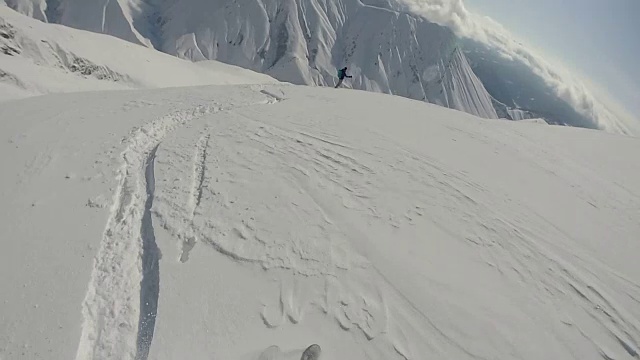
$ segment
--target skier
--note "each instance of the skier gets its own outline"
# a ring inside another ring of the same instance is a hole
[[[335,88],[338,88],[342,83],[345,77],[346,78],[352,78],[352,76],[348,75],[347,74],[347,67],[345,67],[343,68],[338,70],[338,76],[339,80]]]

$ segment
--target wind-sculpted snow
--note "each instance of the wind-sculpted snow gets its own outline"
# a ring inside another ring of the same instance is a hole
[[[425,347],[417,353],[432,352],[457,358],[494,358],[503,350],[499,336],[487,344],[452,337],[441,320],[434,320],[425,306],[430,300],[416,295],[410,281],[402,280],[387,261],[400,241],[415,250],[433,238],[419,236],[413,241],[404,238],[420,231],[427,224],[462,243],[484,263],[507,281],[532,290],[529,296],[538,301],[578,306],[565,314],[572,318],[584,310],[590,320],[566,320],[567,326],[598,328],[621,345],[622,355],[634,357],[637,352],[638,321],[619,304],[609,301],[602,287],[625,287],[627,280],[611,273],[606,281],[588,274],[591,266],[601,267],[581,256],[577,263],[570,261],[579,243],[544,217],[518,201],[472,179],[433,157],[413,150],[374,132],[375,148],[364,146],[361,139],[340,137],[329,129],[350,127],[330,120],[322,125],[322,134],[314,134],[314,125],[297,126],[296,116],[290,117],[292,126],[264,120],[264,110],[247,109],[217,116],[201,128],[181,133],[178,141],[164,148],[163,182],[173,184],[158,193],[156,213],[183,250],[179,258],[185,264],[184,248],[193,254],[209,247],[238,263],[278,274],[276,298],[265,300],[259,316],[269,329],[305,323],[305,319],[320,310],[344,330],[361,334],[368,341],[376,340],[385,356],[416,357],[416,343],[425,338],[435,339],[444,349]],[[505,146],[489,135],[494,130],[478,134],[461,133],[489,146]],[[297,99],[288,99],[286,91],[277,107],[292,109]],[[461,331],[472,339],[481,335],[472,329],[455,326],[454,332]],[[545,353],[521,344],[518,352],[532,355]],[[597,350],[605,357],[620,353],[598,344]],[[191,168],[191,181],[171,181]],[[473,326],[489,326],[490,320],[472,317]],[[189,211],[195,193],[200,195],[196,212]],[[468,312],[466,301],[457,300],[458,311]],[[412,333],[405,328],[408,320],[420,332]],[[511,203],[509,212],[499,210],[504,203]],[[369,224],[368,232],[353,224]],[[397,292],[413,295],[398,297]],[[182,159],[193,159],[191,165]],[[196,184],[194,188],[179,185]],[[448,261],[458,262],[453,255]]]
[[[6,237],[12,239],[0,254],[0,271],[19,275],[0,278],[0,312],[4,327],[0,332],[0,357],[7,358],[122,359],[258,359],[261,353],[276,353],[284,359],[298,359],[309,344],[319,344],[323,358],[376,359],[476,359],[637,359],[640,345],[640,282],[637,262],[640,200],[640,169],[625,156],[640,149],[638,138],[527,122],[488,120],[416,101],[386,95],[286,85],[245,85],[44,96],[0,105],[2,134],[12,134],[0,146],[6,167],[0,176]]]
[[[199,141],[187,137],[165,148],[164,183],[192,167],[191,180],[179,184],[197,184],[196,189],[175,185],[163,189],[158,195],[156,211],[164,226],[192,253],[208,246],[238,262],[281,274],[278,298],[266,302],[259,315],[269,329],[304,322],[309,313],[320,309],[344,330],[360,332],[368,340],[378,340],[398,355],[413,359],[417,355],[407,350],[405,330],[397,324],[426,311],[424,302],[407,299],[400,301],[385,288],[391,285],[404,294],[407,284],[397,278],[389,279],[386,270],[377,267],[392,252],[394,234],[410,234],[428,223],[465,243],[485,264],[510,281],[530,289],[544,289],[544,294],[530,293],[533,298],[572,303],[591,317],[590,323],[619,341],[628,356],[636,356],[639,322],[601,293],[601,286],[625,286],[625,280],[612,276],[609,285],[588,275],[589,266],[569,262],[575,240],[540,215],[518,202],[512,203],[509,214],[499,210],[499,204],[513,202],[509,197],[495,192],[430,156],[413,151],[376,134],[378,148],[365,148],[356,138],[346,141],[326,131],[331,125],[325,124],[323,135],[314,135],[303,127],[283,128],[261,120],[256,111],[250,108],[213,119],[198,133]],[[425,314],[422,335],[448,345],[442,355],[450,353],[480,358],[494,358],[499,341],[490,346],[449,337]],[[363,234],[353,223],[371,224],[383,238]],[[193,193],[202,194],[195,213],[188,211],[191,197]],[[398,314],[404,300],[416,307],[408,313]],[[452,235],[455,219],[463,219],[464,225]],[[482,135],[477,139],[489,145],[496,142]],[[421,247],[419,236],[411,246]],[[560,247],[549,239],[562,239]],[[609,348],[598,350],[610,357]],[[192,157],[193,166],[182,160]],[[191,151],[188,144],[199,144]],[[184,250],[179,259],[186,261]]]

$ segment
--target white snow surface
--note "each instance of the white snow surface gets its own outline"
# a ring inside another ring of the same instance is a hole
[[[51,24],[46,24],[20,14],[4,6],[0,6],[0,100],[57,92],[75,92],[79,91],[181,86],[258,83],[277,83],[275,79],[263,74],[214,61],[207,62],[205,67],[141,46],[130,43],[113,37]]]
[[[337,69],[347,65],[353,77],[344,84],[352,88],[398,95],[442,105],[486,118],[498,118],[490,96],[470,67],[464,54],[457,49],[455,36],[451,30],[429,22],[421,17],[395,11],[391,7],[375,1],[345,0],[265,0],[230,2],[226,0],[125,0],[101,1],[72,0],[11,0],[10,6],[23,13],[39,19],[72,27],[111,35],[190,60],[216,60],[261,72],[283,81],[298,84],[333,86],[337,83]]]
[[[277,85],[236,85],[57,94],[0,103],[0,194],[2,247],[0,265],[0,359],[225,359],[254,360],[271,344],[283,349],[278,359],[297,359],[308,344],[320,344],[323,359],[636,359],[640,343],[640,242],[640,165],[632,155],[640,152],[640,139],[582,129],[482,119],[464,113],[399,97],[345,90]]]

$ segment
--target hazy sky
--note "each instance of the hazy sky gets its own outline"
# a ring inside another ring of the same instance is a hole
[[[575,72],[594,83],[594,95],[600,95],[604,92],[624,106],[640,122],[640,0],[464,0],[468,10],[478,14],[486,15],[494,19],[535,50]]]

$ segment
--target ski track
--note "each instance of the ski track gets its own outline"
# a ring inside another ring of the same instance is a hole
[[[239,119],[215,123],[216,142],[209,142],[207,135],[201,135],[194,152],[193,177],[187,208],[183,210],[178,194],[163,200],[171,213],[158,214],[179,237],[185,238],[189,252],[197,239],[236,261],[255,264],[277,275],[280,283],[278,299],[267,299],[259,314],[266,328],[277,328],[288,322],[294,324],[304,321],[306,313],[319,307],[344,330],[360,332],[368,342],[381,337],[400,358],[413,358],[392,302],[406,302],[415,313],[403,316],[422,319],[423,326],[431,330],[421,335],[441,340],[469,358],[484,359],[483,354],[452,334],[409,298],[387,299],[388,294],[376,286],[362,285],[380,283],[371,279],[380,278],[394,293],[402,294],[384,274],[358,255],[367,253],[368,240],[350,225],[336,209],[343,209],[366,219],[388,219],[388,225],[394,229],[410,228],[423,218],[452,236],[453,219],[463,219],[467,236],[454,238],[476,250],[488,265],[510,282],[524,284],[532,291],[531,296],[544,303],[572,303],[620,344],[620,349],[637,358],[639,327],[634,318],[609,298],[607,283],[590,275],[587,262],[578,266],[568,254],[549,243],[547,238],[567,238],[565,234],[550,222],[521,204],[515,204],[513,215],[496,212],[499,203],[512,200],[486,189],[462,172],[451,170],[435,159],[403,148],[401,144],[388,143],[389,150],[377,147],[377,154],[366,153],[352,146],[307,133],[283,129],[254,119],[244,111],[232,114]],[[250,200],[259,194],[244,193],[259,186],[251,183],[241,184],[233,182],[233,178],[249,179],[259,178],[261,184],[286,183],[293,193],[279,194],[266,209],[249,209],[232,191],[237,191]],[[270,234],[268,219],[256,218],[270,209],[278,209],[285,214],[271,215],[298,219],[287,227],[293,235],[298,224],[315,224],[319,218],[325,221],[301,238],[285,234]],[[388,202],[377,194],[402,186],[401,202]],[[204,178],[221,180],[207,195],[203,197]],[[201,200],[216,211],[199,215],[195,209]],[[596,352],[610,356],[616,353],[593,341]],[[584,327],[583,336],[594,340],[593,328]],[[180,162],[175,160],[172,171],[182,172]],[[188,223],[187,237],[180,229],[181,223]],[[604,274],[617,281],[623,281],[605,269]],[[225,169],[241,169],[242,173],[227,174]],[[182,159],[184,150],[177,148],[174,156]],[[255,173],[254,168],[271,169],[266,173]],[[393,183],[396,178],[410,180],[401,184]],[[232,151],[237,144],[242,144],[242,151]],[[441,349],[433,348],[434,354],[444,354]],[[535,225],[525,226],[524,218]],[[207,157],[207,148],[215,157]],[[170,223],[181,217],[176,226]]]
[[[196,243],[206,245],[235,261],[254,265],[278,275],[281,289],[279,299],[268,299],[260,314],[265,326],[275,329],[287,322],[295,324],[302,322],[305,314],[317,304],[345,330],[360,331],[366,339],[373,340],[388,329],[389,310],[383,296],[367,277],[365,263],[349,247],[348,242],[324,207],[298,183],[297,174],[313,174],[299,165],[299,158],[288,164],[289,154],[307,153],[329,171],[329,168],[344,178],[350,174],[371,175],[371,168],[359,162],[354,155],[338,152],[332,147],[307,145],[308,149],[297,147],[308,136],[277,129],[234,111],[231,121],[227,119],[213,120],[207,124],[215,135],[215,142],[202,133],[190,155],[184,154],[189,147],[181,144],[172,144],[163,149],[168,158],[163,164],[163,173],[178,174],[184,173],[184,158],[192,158],[190,188],[164,188],[155,213],[164,227],[178,239],[183,250],[179,261],[186,262]],[[245,204],[243,200],[261,196],[260,187],[274,184],[284,184],[273,203]],[[259,138],[263,138],[269,143],[282,145],[282,153],[263,148]],[[269,228],[269,224],[281,220],[288,223],[284,232]],[[262,166],[282,169],[274,179],[272,172],[255,173]],[[309,298],[306,293],[317,293],[313,289],[326,289],[323,295]],[[247,194],[238,199],[235,190],[255,192],[255,196]],[[324,224],[314,225],[313,219],[324,219]],[[271,95],[268,103],[282,102]],[[239,143],[250,146],[237,151]],[[264,218],[264,214],[271,214],[277,220]],[[206,205],[199,210],[198,198]],[[256,179],[245,183],[234,179]],[[326,141],[312,140],[320,144],[329,145]],[[341,281],[332,281],[339,273]],[[356,192],[353,197],[367,196]],[[275,214],[272,209],[283,208]],[[266,209],[254,209],[263,205]]]
[[[210,134],[208,134],[200,139],[197,145],[197,150],[194,163],[194,179],[192,195],[192,208],[193,206],[192,216],[195,216],[195,213],[202,200],[203,184],[204,184],[206,167],[207,153],[207,148],[209,144]]]
[[[207,148],[208,148],[211,135],[208,134],[201,137],[196,145],[196,150],[193,159],[193,169],[191,190],[188,202],[189,210],[191,216],[190,223],[186,232],[184,233],[182,243],[182,250],[180,258],[180,261],[184,263],[188,261],[190,252],[195,246],[198,238],[194,235],[193,224],[194,218],[202,200],[204,185],[205,187],[205,178],[207,155]]]
[[[259,315],[269,329],[302,322],[307,312],[319,308],[344,330],[360,332],[368,342],[381,337],[397,358],[412,359],[410,341],[396,316],[420,319],[427,332],[419,334],[439,340],[470,358],[483,359],[483,354],[451,334],[408,297],[366,259],[368,240],[349,224],[338,208],[372,221],[385,219],[392,230],[415,226],[417,221],[426,221],[453,236],[451,219],[462,219],[467,235],[453,237],[476,250],[485,263],[510,282],[526,285],[541,303],[572,303],[615,340],[627,355],[638,358],[640,326],[624,308],[610,299],[608,281],[625,282],[605,267],[602,280],[587,269],[591,260],[576,254],[577,263],[566,249],[559,249],[547,241],[547,237],[567,239],[567,235],[542,216],[517,203],[512,214],[499,214],[497,204],[512,200],[489,191],[460,171],[452,171],[434,158],[412,152],[380,135],[379,141],[395,151],[377,147],[376,154],[361,151],[356,147],[305,132],[282,129],[251,118],[246,112],[227,111],[236,121],[212,119],[189,151],[167,144],[166,157],[191,158],[191,182],[187,189],[164,189],[163,198],[155,198],[155,154],[166,134],[207,113],[277,103],[287,99],[259,87],[250,88],[268,97],[263,102],[230,108],[200,106],[192,110],[173,113],[139,128],[128,138],[119,173],[119,184],[83,308],[84,321],[77,359],[147,359],[158,311],[160,253],[155,241],[151,210],[162,226],[179,239],[182,252],[178,261],[187,262],[195,245],[201,242],[235,261],[252,264],[278,275],[280,291],[277,299],[267,299]],[[239,191],[250,200],[256,184],[233,181],[237,179],[256,179],[262,184],[286,183],[284,191],[258,209],[251,209],[232,191]],[[618,353],[594,340],[591,327],[569,321],[565,324],[589,340],[602,358],[617,358]],[[378,194],[401,185],[404,192],[391,202]],[[164,170],[184,173],[184,161],[166,161]],[[270,221],[287,224],[288,233],[277,233],[268,227]],[[398,314],[392,302],[405,302],[412,314]],[[377,279],[399,296],[389,298]],[[446,354],[443,349],[433,347],[434,356]],[[257,176],[255,168],[272,169]],[[258,218],[265,213],[278,219]],[[242,142],[242,151],[231,150]],[[532,224],[524,226],[520,219],[527,219]],[[408,179],[397,185],[394,179]]]
[[[167,134],[205,115],[235,108],[212,105],[199,105],[190,109],[176,111],[133,130],[124,142],[126,146],[121,155],[121,164],[117,172],[118,185],[114,194],[113,203],[98,253],[95,259],[91,277],[82,307],[83,322],[76,360],[99,360],[103,359],[146,360],[151,346],[158,309],[160,278],[159,260],[161,255],[156,243],[151,209],[155,199],[155,161],[156,153]],[[191,200],[191,216],[195,215],[202,196],[209,136],[204,136],[198,144],[195,158],[194,179]],[[265,101],[238,107],[278,103],[279,97],[262,92],[268,97]]]
[[[159,277],[157,262],[159,257],[150,213],[154,192],[154,166],[155,152],[166,134],[194,119],[218,109],[208,106],[199,106],[193,109],[173,113],[151,122],[133,131],[126,141],[126,147],[122,154],[122,163],[118,172],[119,184],[115,192],[114,201],[98,254],[96,258],[82,312],[84,320],[76,359],[145,359],[151,341],[157,308],[157,297]]]
[[[141,229],[142,247],[142,276],[140,294],[140,311],[138,324],[137,347],[137,352],[136,359],[146,360],[148,356],[154,332],[159,298],[160,275],[159,270],[160,251],[156,243],[151,210],[153,204],[155,189],[155,176],[154,169],[156,152],[159,144],[152,151],[146,160],[145,166],[146,199],[145,203]]]

